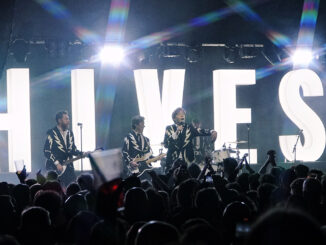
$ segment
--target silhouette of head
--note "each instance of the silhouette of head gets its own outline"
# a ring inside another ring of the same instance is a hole
[[[132,223],[139,221],[145,221],[147,220],[148,212],[147,208],[148,206],[148,201],[146,192],[143,189],[136,187],[127,191],[124,201],[125,211],[125,215],[128,221]]]
[[[71,196],[72,195],[76,194],[81,190],[79,185],[78,184],[73,182],[74,183],[70,183],[67,188],[66,193],[67,197]]]
[[[190,227],[186,230],[181,238],[181,244],[184,245],[188,245],[203,244],[210,245],[221,244],[222,240],[221,236],[218,231],[211,226],[206,224],[201,224]]]
[[[179,185],[179,188],[177,194],[177,201],[179,206],[182,207],[193,207],[194,203],[195,194],[199,186],[199,184],[197,180],[193,179],[189,179],[187,180],[186,180]]]
[[[78,212],[85,210],[87,210],[87,204],[85,199],[82,195],[74,194],[67,199],[64,204],[64,213],[67,219],[68,220],[69,220],[75,216]]]
[[[86,190],[91,191],[93,190],[93,186],[94,180],[92,175],[88,174],[82,174],[77,178],[77,182],[81,189],[82,190]]]
[[[301,244],[309,244],[320,245],[324,243],[321,231],[318,224],[310,217],[301,211],[297,211],[289,209],[274,209],[267,213],[257,220],[257,222],[253,225],[252,230],[249,235],[247,243],[249,245],[258,245],[262,244],[267,245],[273,245],[278,244],[278,245]]]
[[[34,200],[34,205],[46,209],[50,214],[51,220],[54,222],[55,219],[59,213],[62,203],[62,199],[58,193],[54,191],[50,190],[45,190],[47,191],[41,191],[36,194]]]
[[[310,169],[306,166],[302,164],[298,164],[300,165],[295,166],[294,171],[298,179],[299,178],[306,178],[308,174],[309,170]]]
[[[135,245],[149,245],[153,244],[160,245],[176,242],[178,241],[179,237],[179,235],[177,229],[172,225],[164,222],[158,221],[150,221],[141,227],[138,231],[138,233],[136,238]]]

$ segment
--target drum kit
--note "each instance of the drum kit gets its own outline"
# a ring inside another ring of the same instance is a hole
[[[212,155],[213,163],[216,164],[223,162],[223,160],[227,158],[232,157],[231,154],[236,154],[236,155],[235,159],[239,162],[241,159],[240,155],[240,151],[238,147],[234,148],[231,147],[231,144],[240,144],[247,143],[247,141],[237,141],[233,142],[228,142],[229,146],[227,148],[225,142],[221,149],[216,150],[212,152]]]

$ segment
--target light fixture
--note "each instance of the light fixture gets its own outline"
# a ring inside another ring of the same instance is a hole
[[[230,64],[236,63],[235,62],[238,56],[237,51],[236,47],[232,46],[225,46],[224,51],[224,55],[223,57],[226,62]]]
[[[189,47],[186,52],[186,57],[185,57],[188,62],[190,63],[194,63],[198,62],[198,61],[200,58],[200,52],[199,48],[195,47]]]
[[[298,48],[293,54],[291,58],[294,65],[297,66],[308,66],[311,62],[313,59],[313,54],[311,50],[306,48]]]
[[[14,57],[18,63],[22,63],[26,62],[27,56],[29,53],[29,43],[22,39],[16,39],[13,43],[11,49],[11,53]]]
[[[102,49],[99,54],[99,57],[102,63],[106,63],[114,65],[119,65],[123,60],[125,56],[125,52],[123,47],[121,45],[115,44],[106,44]]]

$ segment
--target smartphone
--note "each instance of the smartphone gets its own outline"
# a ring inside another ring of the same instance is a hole
[[[205,180],[207,183],[212,183],[213,181],[213,180],[211,176],[207,176],[206,175]]]
[[[251,230],[250,224],[248,223],[242,223],[244,222],[236,224],[236,228],[235,233],[236,237],[239,238],[246,237]]]

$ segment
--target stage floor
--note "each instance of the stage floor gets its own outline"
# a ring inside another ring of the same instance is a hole
[[[299,161],[294,164],[293,162],[281,162],[277,163],[278,166],[286,168],[290,168],[299,164],[303,164],[310,168],[311,169],[317,169],[322,171],[326,173],[326,163],[325,161],[307,162],[299,162]],[[0,173],[0,182],[6,182],[14,184],[18,184],[20,182],[19,181],[15,173],[3,172],[4,173]],[[253,170],[258,171],[262,165],[260,164],[253,164],[249,165],[251,166]],[[28,178],[36,178],[35,173],[34,174],[33,172],[29,174]],[[76,175],[78,176],[83,172],[78,171],[76,171]],[[91,171],[85,171],[82,173],[91,173]]]
[[[0,173],[0,182],[5,182],[13,184],[19,184],[19,180],[15,173],[12,173],[6,172],[4,173]],[[80,171],[76,171],[76,176],[78,176],[83,173],[91,173],[91,171],[86,171],[82,172]],[[29,173],[29,176],[26,178],[35,178],[36,180],[36,176],[35,173],[31,172],[33,173]],[[45,175],[45,173],[41,173],[44,175]]]

